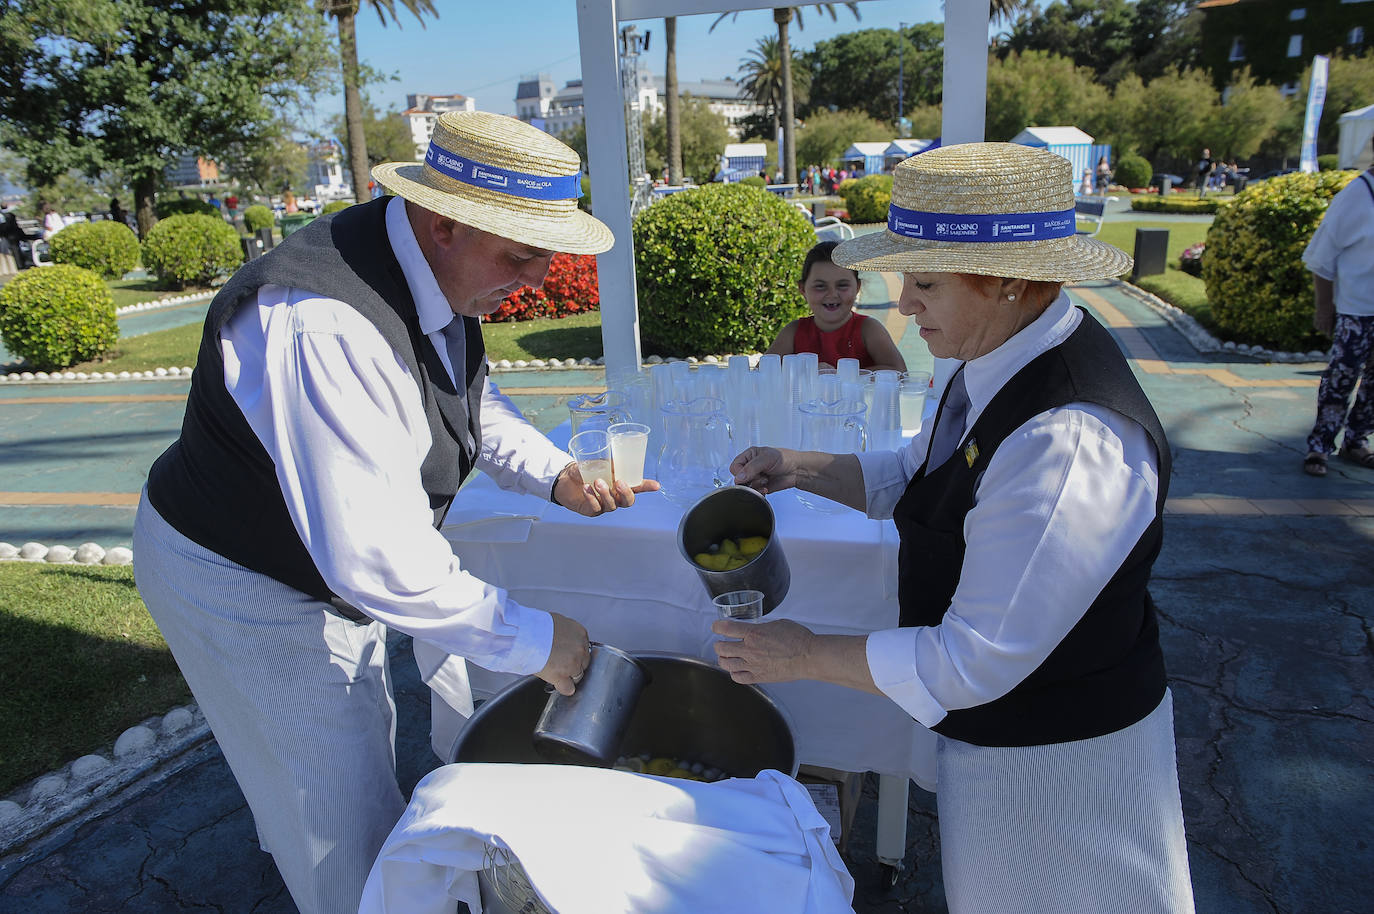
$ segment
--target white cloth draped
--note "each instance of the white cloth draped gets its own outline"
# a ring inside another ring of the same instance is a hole
[[[477,876],[488,844],[511,851],[546,904],[559,914],[608,914],[647,910],[660,914],[758,914],[769,910],[811,914],[850,913],[854,884],[831,840],[828,826],[801,785],[781,772],[766,770],[753,779],[734,779],[711,784],[573,766],[457,764],[438,768],[417,785],[408,808],[388,838],[369,875],[359,914],[452,914],[454,898],[465,902],[475,914],[482,912]]]

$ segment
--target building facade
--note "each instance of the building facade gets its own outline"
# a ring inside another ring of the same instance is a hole
[[[1300,91],[1300,80],[1315,55],[1360,55],[1368,49],[1374,27],[1374,0],[1202,0],[1195,8],[1204,14],[1201,29],[1201,63],[1211,71],[1219,89],[1226,87],[1236,71],[1247,65],[1257,81],[1278,86],[1288,96]]]
[[[447,95],[432,95],[417,93],[407,95],[407,109],[400,114],[407,121],[416,151],[415,155],[416,161],[422,161],[438,118],[441,114],[452,111],[476,111],[476,101],[471,97],[459,94]]]
[[[218,182],[220,176],[218,166],[214,161],[188,154],[184,154],[177,157],[164,168],[164,178],[169,185],[176,187],[206,186]]]
[[[548,73],[522,78],[517,89],[516,116],[556,136],[582,124],[585,115],[582,79],[569,80],[562,89],[556,89]],[[724,118],[732,137],[738,137],[738,121],[747,115],[761,113],[762,107],[742,94],[739,83],[729,79],[688,82],[679,81],[679,95],[707,100],[710,109]],[[640,107],[646,116],[658,116],[665,108],[665,78],[640,71],[638,92]]]

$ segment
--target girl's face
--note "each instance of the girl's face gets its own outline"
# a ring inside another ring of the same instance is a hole
[[[807,276],[798,286],[814,317],[817,327],[823,331],[832,331],[842,326],[849,318],[859,291],[859,282],[854,271],[823,261],[813,264]]]

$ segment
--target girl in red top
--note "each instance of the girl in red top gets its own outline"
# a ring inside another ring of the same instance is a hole
[[[874,370],[889,369],[906,372],[906,363],[881,322],[855,312],[853,308],[861,286],[857,271],[835,266],[830,255],[838,242],[828,241],[816,245],[807,253],[798,287],[813,315],[800,318],[785,326],[768,350],[768,354],[788,355],[798,352],[816,352],[820,367],[835,367],[840,358],[858,358],[861,368]]]

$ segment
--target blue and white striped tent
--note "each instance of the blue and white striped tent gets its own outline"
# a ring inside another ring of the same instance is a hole
[[[885,150],[885,167],[890,169],[911,156],[937,148],[940,144],[938,139],[895,139],[889,143]]]
[[[885,166],[885,152],[889,143],[880,142],[856,142],[846,149],[842,155],[845,168],[852,171],[862,170],[863,175],[882,174]]]
[[[1011,142],[1034,147],[1045,148],[1069,160],[1073,167],[1072,172],[1075,188],[1080,181],[1085,170],[1094,172],[1098,161],[1104,155],[1114,167],[1110,145],[1094,144],[1092,137],[1076,127],[1028,127],[1012,138]]]
[[[765,143],[737,143],[726,145],[722,155],[716,178],[717,181],[736,182],[746,177],[759,175],[765,168],[766,148]]]

